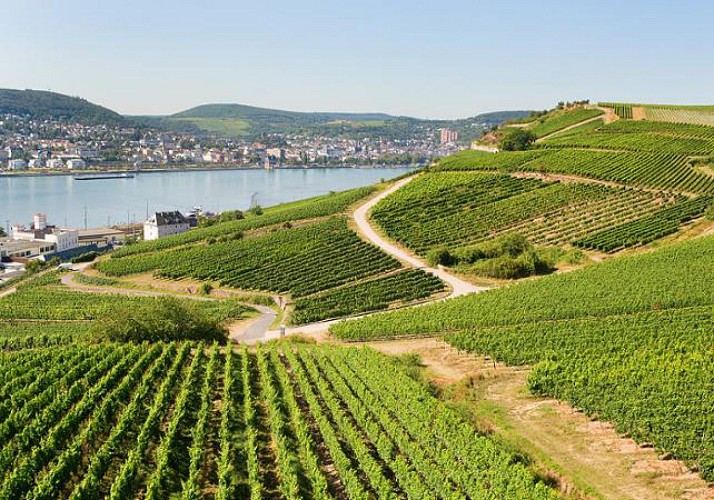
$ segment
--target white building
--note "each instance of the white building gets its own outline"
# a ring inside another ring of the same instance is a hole
[[[56,169],[64,168],[63,167],[64,165],[62,160],[58,158],[53,158],[46,161],[47,168]]]
[[[155,240],[167,236],[187,232],[190,227],[189,221],[184,215],[177,211],[170,212],[157,212],[148,220],[144,224],[144,240]]]
[[[74,158],[72,159],[67,160],[66,165],[68,169],[82,169],[87,167],[85,166],[87,166],[85,161],[81,159]]]
[[[23,159],[12,159],[8,161],[8,169],[11,170],[23,170],[27,169],[28,165],[28,163]]]
[[[21,225],[12,226],[12,238],[17,241],[40,242],[46,242],[53,245],[54,251],[61,252],[73,249],[79,246],[79,232],[75,229],[58,228],[54,226],[47,225],[45,214],[38,213],[34,215],[33,227],[28,229]]]

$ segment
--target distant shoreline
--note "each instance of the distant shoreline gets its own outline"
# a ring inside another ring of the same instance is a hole
[[[270,169],[266,169],[254,166],[239,166],[235,165],[215,166],[200,166],[196,165],[184,167],[141,169],[137,170],[129,168],[89,168],[70,171],[64,170],[40,171],[6,172],[0,172],[0,178],[7,177],[13,177],[17,178],[28,177],[42,177],[83,175],[97,173],[107,173],[120,174],[124,173],[141,174],[195,171],[234,171],[238,170],[255,171],[303,170],[342,169],[366,169],[417,168],[421,165],[380,165],[371,166],[363,165],[332,165],[286,166]]]

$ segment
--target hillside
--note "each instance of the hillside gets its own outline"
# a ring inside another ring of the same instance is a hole
[[[702,124],[616,118],[615,110],[579,107],[548,112],[523,125],[539,137],[530,150],[496,153],[466,150],[393,182],[233,214],[185,233],[129,245],[72,272],[50,271],[22,281],[0,298],[0,463],[0,498],[85,497],[93,493],[116,498],[200,498],[207,492],[219,498],[627,498],[636,483],[636,498],[710,498],[714,479],[714,437],[711,432],[714,303],[714,178],[708,165],[714,155],[714,128]],[[217,325],[218,337],[177,338],[165,332],[175,318],[154,320],[155,332],[141,333],[139,320],[166,294],[185,308]],[[122,335],[156,342],[109,342],[108,325],[119,325]],[[594,445],[579,456],[583,431]],[[191,120],[210,119],[215,110],[205,109]],[[615,476],[620,489],[601,485]],[[526,423],[538,419],[538,437]],[[335,343],[358,342],[362,349]],[[514,412],[514,394],[523,405]],[[230,341],[250,345],[231,349]]]
[[[258,137],[263,134],[280,133],[301,133],[358,138],[366,136],[377,136],[389,138],[413,137],[429,129],[448,127],[459,131],[466,143],[479,134],[483,127],[498,125],[505,121],[527,115],[529,111],[504,111],[481,114],[471,118],[456,120],[428,120],[378,113],[303,112],[299,112],[262,108],[238,104],[207,104],[174,114],[167,117],[156,117],[151,120],[167,127],[180,127],[193,126],[205,132],[230,137]]]
[[[84,99],[47,91],[31,90],[0,89],[0,114],[5,113],[19,115],[28,115],[34,118],[45,119],[66,120],[89,124],[125,124],[126,119],[114,111],[92,103]]]

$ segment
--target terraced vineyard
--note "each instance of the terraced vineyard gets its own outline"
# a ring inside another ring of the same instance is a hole
[[[615,422],[617,432],[630,434],[636,441],[650,443],[658,450],[672,452],[676,457],[698,466],[703,477],[714,481],[714,436],[711,429],[711,409],[714,405],[714,383],[712,379],[714,356],[711,347],[711,336],[714,325],[712,305],[702,307],[678,309],[593,319],[583,319],[475,329],[451,336],[448,341],[459,349],[488,354],[511,365],[535,365],[529,379],[529,387],[534,393],[551,396],[566,401],[598,419]]]
[[[708,196],[685,201],[658,211],[649,216],[606,229],[574,242],[579,247],[594,249],[607,252],[611,252],[628,247],[645,244],[678,231],[681,225],[703,215],[709,206],[714,203],[714,197]]]
[[[294,302],[295,310],[290,319],[293,324],[301,324],[346,316],[353,314],[386,309],[393,304],[402,304],[429,297],[433,294],[444,290],[444,283],[434,276],[418,269],[399,271],[395,274],[299,298]]]
[[[579,109],[556,111],[539,120],[533,125],[528,128],[538,137],[543,137],[584,121],[597,117],[603,114],[602,110],[595,109],[577,108]]]
[[[618,429],[698,466],[703,477],[714,480],[714,436],[711,432],[709,410],[714,404],[714,389],[711,376],[714,365],[711,343],[714,320],[711,309],[714,305],[714,237],[710,236],[669,246],[654,252],[611,260],[575,272],[551,276],[492,291],[413,309],[382,314],[334,325],[330,332],[343,339],[367,339],[422,335],[447,335],[446,340],[460,348],[491,355],[511,364],[537,364],[530,379],[530,387],[537,393],[562,398],[593,415],[615,422]]]
[[[109,345],[30,350],[10,356],[0,356],[0,416],[1,466],[0,499],[43,498],[265,498],[558,498],[554,491],[535,479],[521,462],[490,439],[476,434],[472,427],[389,360],[373,351],[338,348],[261,349],[239,352],[189,343],[151,345]]]
[[[693,168],[687,156],[679,154],[620,151],[599,151],[577,148],[592,140],[592,132],[561,136],[563,149],[555,139],[542,144],[548,147],[556,145],[560,147],[554,151],[546,149],[512,153],[504,152],[493,154],[474,151],[466,151],[441,160],[433,170],[438,171],[497,170],[503,172],[539,172],[571,175],[647,188],[706,194],[714,193],[714,178]],[[611,131],[598,136],[619,140],[624,136]],[[646,124],[650,122],[627,122],[634,124]],[[616,122],[607,127],[613,127],[622,122]],[[710,152],[714,151],[714,143]]]
[[[147,303],[156,299],[149,297],[129,297],[117,294],[95,294],[76,292],[59,285],[59,276],[55,273],[50,273],[46,277],[29,282],[15,293],[0,299],[0,321],[15,321],[19,320],[32,321],[89,321],[105,317],[121,305]],[[213,318],[219,321],[240,318],[248,309],[233,300],[225,301],[207,301],[200,303],[200,307]]]
[[[249,215],[244,219],[222,223],[184,233],[125,247],[113,253],[111,257],[118,258],[126,256],[168,249],[188,244],[239,234],[243,232],[282,223],[328,216],[344,211],[348,207],[359,200],[364,198],[375,191],[375,186],[368,186],[338,193],[334,193],[266,208],[261,215]]]
[[[556,136],[539,144],[544,147],[594,148],[599,149],[621,150],[641,152],[656,152],[692,155],[708,155],[714,151],[714,127],[709,127],[698,125],[643,121],[619,120],[587,134]]]
[[[292,229],[277,231],[258,238],[233,241],[185,248],[174,251],[132,256],[105,261],[95,266],[101,271],[114,277],[138,272],[157,271],[161,276],[176,279],[188,277],[204,280],[217,280],[223,285],[239,288],[289,293],[298,296],[313,293],[401,267],[398,262],[375,247],[364,242],[348,228],[344,218],[335,218]]]
[[[473,244],[510,232],[520,232],[537,244],[565,244],[607,228],[645,217],[668,205],[685,199],[676,195],[590,184],[556,183],[486,173],[466,172],[440,172],[421,176],[378,204],[372,212],[372,217],[390,237],[423,254],[436,247],[446,246],[452,248]]]

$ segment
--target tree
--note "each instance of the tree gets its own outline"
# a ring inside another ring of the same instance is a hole
[[[225,328],[216,320],[209,317],[200,307],[197,303],[187,300],[182,300],[172,297],[159,297],[154,300],[138,303],[131,303],[118,307],[104,318],[97,321],[94,326],[93,333],[95,339],[122,342],[147,342],[190,340],[196,341],[200,340],[225,342],[227,335]]]
[[[522,151],[527,150],[536,139],[535,135],[532,131],[521,128],[512,128],[509,130],[505,131],[499,142],[499,149],[503,151]]]

